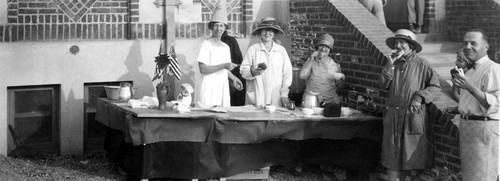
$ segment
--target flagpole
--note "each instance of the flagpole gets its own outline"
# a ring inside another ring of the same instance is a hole
[[[175,39],[175,11],[177,7],[178,6],[182,4],[182,2],[178,0],[164,0],[164,6],[162,22],[163,20],[163,33],[162,37],[163,53],[167,54],[168,47],[172,45],[174,43]],[[162,82],[165,83],[170,86],[172,92],[175,92],[175,78],[172,76],[168,76],[167,73],[169,70],[168,66],[166,66],[164,71],[165,71]],[[168,97],[168,100],[174,100],[174,93],[170,93]]]

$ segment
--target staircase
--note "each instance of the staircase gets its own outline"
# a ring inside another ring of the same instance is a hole
[[[423,49],[418,55],[428,60],[440,76],[440,80],[443,92],[448,93],[451,89],[451,76],[449,72],[455,65],[456,53],[462,46],[462,42],[452,42],[445,39],[445,35],[433,34],[417,34],[417,41],[421,43]]]

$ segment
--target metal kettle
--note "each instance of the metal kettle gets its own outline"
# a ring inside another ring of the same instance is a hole
[[[315,108],[320,107],[321,94],[317,92],[310,91],[306,91],[303,96],[302,101],[302,107],[305,108]]]
[[[119,100],[128,100],[132,98],[133,94],[132,89],[132,85],[128,82],[122,82],[121,84],[120,82],[120,87],[118,93]]]

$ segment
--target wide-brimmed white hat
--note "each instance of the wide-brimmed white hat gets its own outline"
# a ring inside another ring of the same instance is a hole
[[[275,18],[271,17],[266,17],[262,19],[261,22],[257,28],[253,30],[251,34],[254,35],[258,35],[262,29],[266,29],[269,28],[273,29],[277,31],[277,33],[285,34],[284,32],[278,24]]]
[[[215,5],[211,19],[209,22],[218,22],[223,23],[227,25],[228,20],[227,19],[227,9],[226,0],[219,0]]]
[[[422,49],[422,48],[421,44],[416,41],[416,36],[412,31],[405,29],[400,29],[398,30],[397,30],[394,37],[390,37],[386,39],[386,44],[389,48],[394,49],[395,49],[395,40],[397,39],[401,39],[405,40],[410,43],[413,44],[415,49],[417,53],[421,51]]]

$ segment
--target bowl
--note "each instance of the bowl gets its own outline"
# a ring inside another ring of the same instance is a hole
[[[314,112],[314,110],[310,108],[302,108],[302,112],[303,112],[305,116],[311,116]]]
[[[323,112],[324,108],[313,108],[315,116],[316,115],[323,115]]]
[[[352,114],[353,114],[353,110],[351,108],[347,107],[341,107],[341,117],[346,117]]]
[[[113,100],[118,100],[119,98],[119,93],[118,95],[120,88],[119,86],[104,86],[107,98]]]

